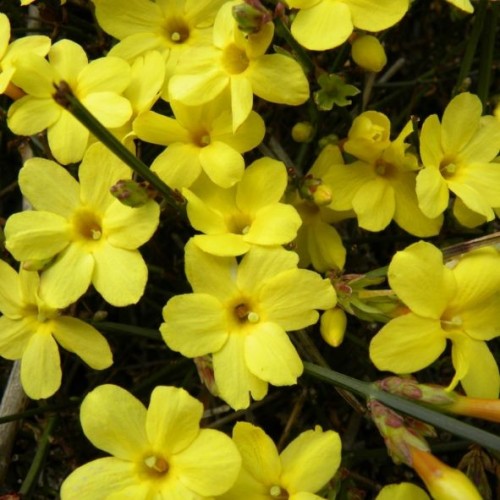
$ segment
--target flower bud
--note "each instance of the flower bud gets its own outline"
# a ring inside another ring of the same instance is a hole
[[[139,207],[145,205],[150,198],[147,188],[143,184],[130,179],[126,180],[120,180],[110,188],[111,195],[117,199],[123,204],[130,207]]]
[[[272,20],[272,14],[261,4],[259,0],[252,0],[241,4],[236,5],[232,7],[232,14],[237,23],[239,29],[243,32],[249,34],[258,33],[264,25]]]
[[[476,488],[467,476],[457,469],[450,467],[438,459],[429,452],[410,446],[411,461],[411,465],[425,484],[433,499],[438,500],[481,500],[481,497]]]
[[[293,127],[291,133],[292,137],[295,142],[302,143],[310,142],[312,138],[314,130],[313,125],[309,122],[297,122]]]
[[[357,65],[366,70],[374,72],[380,72],[387,63],[387,58],[383,47],[378,39],[371,35],[361,35],[356,38],[352,44],[351,51],[352,58]]]
[[[334,308],[325,311],[321,316],[320,327],[320,332],[323,339],[326,343],[333,347],[337,347],[342,343],[347,325],[347,320],[345,312],[339,308]]]

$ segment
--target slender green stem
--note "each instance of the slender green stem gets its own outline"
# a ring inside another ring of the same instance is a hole
[[[156,188],[165,198],[167,203],[179,211],[179,202],[173,191],[153,172],[139,159],[132,153],[108,130],[94,117],[72,92],[70,87],[65,81],[56,86],[56,92],[53,97],[62,106],[66,109],[78,120],[109,149],[124,162],[135,172]]]
[[[496,34],[498,15],[498,5],[491,4],[491,15],[488,15],[485,21],[485,28],[483,31],[481,42],[481,51],[479,73],[478,79],[477,94],[485,108],[488,100],[492,74],[493,72],[493,63],[495,47]]]
[[[70,398],[69,402],[55,405],[46,405],[35,408],[32,408],[25,411],[7,415],[0,417],[0,424],[3,424],[9,422],[21,420],[30,417],[40,415],[47,413],[63,410],[77,406],[81,403],[81,398]]]
[[[307,53],[304,49],[295,39],[291,33],[289,29],[281,19],[278,16],[275,21],[278,32],[286,41],[293,50],[301,64],[307,73],[311,73],[315,70],[315,65]]]
[[[41,437],[39,439],[36,453],[32,463],[19,491],[19,495],[23,497],[29,493],[36,481],[43,465],[44,460],[50,444],[50,438],[58,419],[58,415],[52,415],[48,420]]]
[[[476,11],[472,30],[468,39],[466,48],[455,87],[453,91],[453,95],[456,95],[464,90],[464,81],[470,73],[473,61],[479,40],[482,35],[483,26],[488,5],[488,0],[480,0]]]
[[[397,411],[404,413],[461,437],[477,443],[487,448],[500,452],[500,437],[420,405],[416,403],[383,391],[372,383],[364,382],[332,370],[304,361],[305,372],[311,376],[360,395],[370,400],[374,399]]]
[[[147,338],[153,340],[161,340],[161,337],[159,331],[155,329],[145,328],[132,325],[118,323],[97,321],[92,323],[93,326],[99,330],[104,332],[117,333]]]

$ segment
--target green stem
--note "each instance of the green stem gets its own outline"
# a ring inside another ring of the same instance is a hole
[[[495,46],[496,32],[498,16],[498,5],[492,4],[490,9],[491,13],[485,20],[485,27],[481,41],[481,51],[479,73],[478,79],[477,94],[483,105],[483,109],[486,105],[488,100],[492,74],[494,65],[493,64]]]
[[[96,119],[78,99],[73,93],[67,83],[63,81],[59,85],[55,85],[56,92],[53,96],[56,102],[67,110],[89,130],[92,134],[135,172],[156,188],[165,198],[168,204],[179,211],[179,203],[173,191],[153,172],[139,159],[132,153],[108,130]]]
[[[397,411],[399,411],[468,440],[495,451],[500,452],[500,437],[430,409],[408,400],[381,390],[372,383],[364,382],[332,370],[308,362],[304,362],[305,373],[331,384],[363,396],[369,400],[374,399]]]
[[[37,450],[34,459],[19,491],[19,496],[24,497],[29,493],[36,481],[43,465],[44,460],[50,444],[50,437],[57,422],[58,418],[55,414],[49,418],[49,419],[39,440]]]
[[[132,325],[123,324],[119,323],[97,321],[92,323],[92,325],[99,330],[104,332],[125,334],[130,335],[147,338],[153,340],[161,340],[160,332],[156,329],[145,328]]]
[[[306,72],[307,73],[311,73],[315,70],[315,65],[307,53],[304,49],[295,39],[291,33],[289,29],[278,16],[275,21],[278,33],[281,35],[292,49],[301,64]]]
[[[480,0],[478,7],[477,6],[473,27],[468,39],[466,48],[455,87],[453,90],[453,96],[465,90],[464,87],[464,82],[470,72],[480,37],[481,37],[488,4],[488,0]]]

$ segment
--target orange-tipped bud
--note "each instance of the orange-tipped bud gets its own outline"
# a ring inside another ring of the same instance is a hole
[[[467,476],[457,469],[450,467],[442,462],[429,452],[421,449],[410,446],[411,465],[423,481],[434,500],[481,500],[481,496],[474,485]]]

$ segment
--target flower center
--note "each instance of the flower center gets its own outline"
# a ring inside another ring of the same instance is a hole
[[[375,164],[375,172],[378,176],[387,178],[392,177],[393,177],[396,172],[396,169],[392,164],[388,163],[381,159],[378,159]]]
[[[443,316],[441,320],[441,325],[444,330],[454,330],[462,328],[463,322],[462,318],[458,315],[455,315],[450,318]]]
[[[164,26],[164,34],[168,42],[176,45],[185,43],[188,39],[190,35],[190,31],[189,26],[184,19],[175,17],[167,20],[166,24]]]
[[[245,52],[239,48],[235,44],[231,44],[224,49],[222,57],[222,65],[226,72],[232,75],[240,74],[244,72],[249,66],[249,60]]]
[[[210,145],[211,141],[210,133],[205,130],[199,130],[192,134],[192,139],[194,144],[201,148]]]
[[[97,241],[101,239],[102,235],[102,225],[101,218],[94,212],[88,209],[80,209],[74,214],[72,222],[73,222],[73,228],[77,239],[92,241]]]
[[[169,470],[169,465],[165,458],[160,455],[153,454],[148,456],[144,458],[143,462],[145,466],[146,472],[151,476],[157,478],[165,476]]]
[[[280,500],[288,500],[289,496],[288,492],[284,489],[283,489],[278,485],[273,485],[269,490],[269,494],[273,499]]]
[[[241,212],[235,212],[226,219],[226,225],[230,233],[243,235],[247,234],[251,227],[252,221],[249,215]]]
[[[455,158],[453,157],[445,157],[441,160],[439,168],[442,176],[446,179],[451,178],[456,174],[458,167],[456,163],[455,162]]]
[[[256,312],[252,311],[249,305],[243,302],[238,304],[234,308],[234,313],[237,319],[241,323],[247,323],[245,322],[253,323],[257,323],[260,319],[259,315]]]

